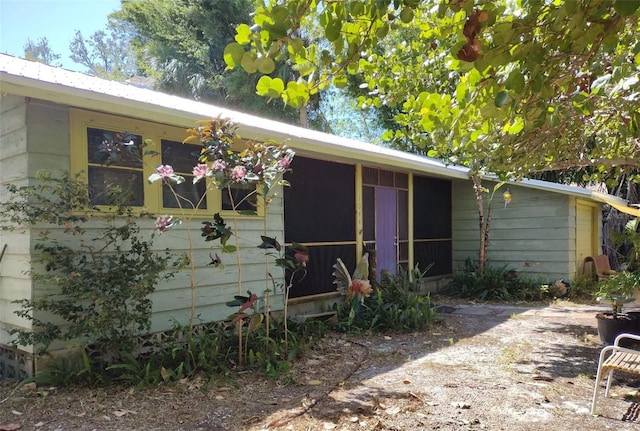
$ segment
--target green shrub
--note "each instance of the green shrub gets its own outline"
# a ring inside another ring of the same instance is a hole
[[[381,284],[375,288],[375,292],[370,296],[365,298],[362,306],[356,316],[350,319],[351,305],[347,300],[336,307],[338,315],[338,330],[361,331],[373,330],[390,331],[422,330],[430,327],[436,315],[435,311],[431,304],[430,295],[421,295],[420,290],[425,272],[418,270],[409,271],[399,268],[397,275],[388,274],[384,276]]]
[[[127,197],[115,187],[109,197],[113,205],[107,211],[101,212],[91,206],[87,185],[77,177],[72,177],[65,173],[58,177],[42,172],[37,175],[38,185],[24,187],[8,186],[9,200],[0,204],[3,217],[2,229],[13,229],[28,225],[37,233],[33,268],[30,274],[38,288],[46,293],[30,299],[16,300],[21,307],[15,314],[31,322],[33,330],[13,329],[14,345],[35,345],[39,353],[44,353],[54,341],[73,342],[82,346],[99,343],[108,355],[116,358],[123,353],[133,351],[135,336],[149,332],[152,307],[150,296],[159,280],[173,275],[170,269],[171,254],[167,251],[161,252],[152,251],[153,237],[143,236],[130,208],[120,204]],[[60,235],[52,235],[53,227]]]
[[[522,277],[518,272],[505,266],[497,267],[485,266],[482,276],[478,271],[478,265],[468,257],[463,268],[454,272],[454,276],[445,289],[444,293],[449,296],[484,301],[532,301],[543,300],[559,296],[565,296],[567,292],[560,292],[558,288],[540,279]]]
[[[568,291],[568,297],[572,299],[585,299],[592,300],[596,294],[599,287],[598,281],[591,276],[578,275],[572,280],[571,285]]]

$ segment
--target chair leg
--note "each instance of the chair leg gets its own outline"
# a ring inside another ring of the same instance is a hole
[[[599,366],[598,369],[594,386],[593,396],[591,408],[591,415],[595,415],[596,407],[596,403],[598,391],[601,379],[601,369]]]
[[[610,388],[612,383],[613,378],[613,374],[614,370],[612,368],[608,373],[606,378],[607,378],[606,388],[605,393],[605,397],[609,397]]]

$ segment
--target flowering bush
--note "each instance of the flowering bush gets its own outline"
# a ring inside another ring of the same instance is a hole
[[[235,299],[226,305],[239,307],[238,312],[230,316],[231,322],[239,324],[239,354],[241,364],[244,358],[242,351],[247,349],[242,343],[242,324],[245,318],[252,318],[246,332],[254,331],[264,320],[267,326],[268,337],[270,320],[257,311],[258,294],[243,291],[241,265],[237,245],[228,244],[233,235],[237,239],[237,224],[236,215],[249,203],[254,209],[248,211],[255,214],[258,197],[266,208],[271,203],[278,186],[288,186],[282,175],[290,168],[295,153],[288,146],[254,142],[248,142],[242,151],[235,151],[233,145],[241,139],[236,135],[237,126],[224,119],[197,122],[197,127],[190,129],[184,143],[196,143],[201,145],[200,153],[192,171],[194,183],[207,180],[206,193],[215,188],[227,193],[232,206],[233,227],[229,227],[221,215],[217,212],[211,221],[202,222],[201,234],[205,241],[219,240],[222,253],[237,252],[238,290]],[[278,282],[268,273],[275,287],[280,286],[285,295],[285,338],[286,334],[286,302],[294,274],[306,268],[309,253],[303,245],[295,244],[288,250],[280,246],[276,239],[262,235],[262,242],[258,247],[267,250],[267,256],[273,257],[276,265],[283,269],[286,282]],[[173,185],[185,182],[184,177],[175,174],[170,165],[160,165],[149,178],[150,182],[161,181],[172,190],[177,202],[190,201],[186,198],[178,195]],[[156,219],[156,229],[162,233],[181,221],[164,214]],[[264,289],[265,314],[269,313],[269,295],[274,289]],[[243,187],[246,192],[236,201],[233,192],[234,187]],[[211,264],[215,267],[222,265],[219,256],[210,254]],[[192,293],[192,304],[191,323],[195,316],[195,295]],[[193,245],[189,249],[192,274],[195,269],[193,261]],[[191,216],[183,212],[184,220],[189,230]],[[191,288],[194,293],[197,286],[192,276]],[[197,208],[197,203],[193,203],[193,208]]]
[[[153,252],[153,238],[144,238],[130,208],[120,205],[128,199],[118,188],[111,191],[109,199],[113,204],[112,211],[99,213],[103,216],[87,225],[88,219],[99,212],[92,208],[87,185],[77,177],[72,177],[65,173],[58,178],[42,171],[37,174],[38,185],[21,187],[9,185],[9,200],[0,203],[3,222],[1,228],[7,230],[23,225],[31,225],[38,233],[35,246],[34,269],[30,274],[38,286],[46,289],[46,294],[16,301],[22,306],[15,314],[30,321],[34,331],[14,329],[9,332],[15,336],[14,345],[34,345],[41,354],[55,341],[74,341],[83,346],[95,344],[113,359],[135,349],[135,336],[149,332],[151,325],[152,302],[149,297],[158,281],[172,275],[169,251]],[[48,230],[57,226],[66,238],[54,238]],[[51,315],[58,317],[57,321],[49,320]]]

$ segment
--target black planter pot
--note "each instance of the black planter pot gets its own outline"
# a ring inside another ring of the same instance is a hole
[[[629,333],[635,334],[636,335],[640,335],[640,310],[635,310],[631,311],[627,311],[624,313],[631,317],[633,321],[631,325],[632,325],[631,331]]]
[[[614,343],[616,336],[622,333],[640,334],[640,312],[628,313],[618,313],[615,319],[612,313],[608,312],[606,313],[600,313],[596,314],[598,332],[600,340],[607,345],[611,345]]]

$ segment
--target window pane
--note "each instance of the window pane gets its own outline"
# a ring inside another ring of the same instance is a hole
[[[380,181],[379,185],[389,187],[393,187],[394,185],[394,172],[391,171],[381,170],[379,172],[379,181]]]
[[[356,241],[355,194],[355,166],[344,164],[318,160],[296,156],[293,165],[293,171],[286,174],[285,178],[291,183],[291,187],[284,187],[285,241],[310,242]]]
[[[397,194],[398,198],[397,207],[398,232],[398,236],[400,240],[408,240],[409,237],[408,232],[408,191],[402,190],[398,190]]]
[[[221,190],[222,196],[222,210],[233,210],[235,205],[235,209],[238,211],[257,211],[257,196],[254,185],[247,185],[233,184],[229,188]]]
[[[375,241],[375,188],[364,186],[363,189],[363,241]]]
[[[206,187],[206,180],[200,180],[197,184],[193,184],[193,176],[185,176],[185,181],[180,184],[173,183],[172,187],[177,196],[177,200],[169,186],[163,184],[163,207],[168,208],[202,209],[207,209],[207,203],[205,198],[198,206],[198,203],[205,193]]]
[[[378,169],[373,168],[363,167],[362,171],[363,183],[363,184],[372,185],[378,185]]]
[[[191,173],[194,167],[197,163],[200,147],[196,145],[188,144],[182,144],[181,142],[161,140],[162,164],[172,166],[175,172],[187,173]]]
[[[452,234],[451,181],[418,176],[414,176],[414,206],[413,210],[414,222],[414,238],[422,239],[450,238]]]
[[[124,132],[117,132],[101,129],[87,128],[88,140],[88,163],[105,165],[138,168],[142,168],[142,137]]]
[[[408,188],[408,175],[403,173],[395,172],[395,187],[398,188]]]
[[[137,171],[126,169],[117,169],[88,166],[88,178],[91,203],[97,205],[105,205],[109,204],[109,191],[118,186],[123,193],[131,197],[122,203],[133,206],[144,206],[143,183],[143,176],[141,171]]]
[[[408,242],[406,241],[400,241],[398,246],[399,256],[399,261],[404,262],[408,261],[409,257],[409,251]]]

